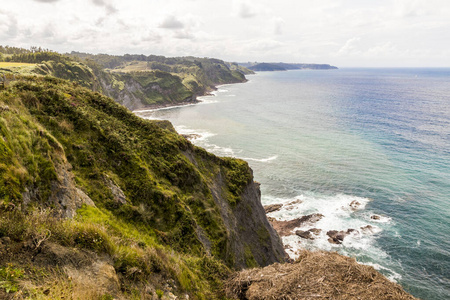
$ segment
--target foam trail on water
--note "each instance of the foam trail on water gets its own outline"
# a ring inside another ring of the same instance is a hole
[[[175,126],[175,129],[179,134],[188,136],[189,139],[193,141],[203,141],[209,138],[210,137],[217,135],[206,130],[194,129],[189,128],[183,125],[178,125],[180,126]]]
[[[278,155],[275,155],[267,158],[261,159],[252,158],[242,157],[237,157],[237,158],[248,161],[265,162],[269,162],[274,160],[278,158]]]

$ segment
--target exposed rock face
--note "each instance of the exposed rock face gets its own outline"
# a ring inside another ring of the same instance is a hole
[[[234,266],[241,269],[247,267],[252,258],[261,266],[265,266],[277,262],[283,262],[287,257],[281,240],[274,228],[270,225],[261,202],[261,195],[258,183],[251,181],[247,186],[242,194],[241,199],[234,208],[230,206],[228,202],[221,194],[223,179],[220,173],[211,190],[215,201],[219,209],[226,228],[230,243],[230,252],[234,257]]]
[[[64,161],[56,163],[55,170],[57,174],[58,181],[52,182],[51,187],[52,193],[48,200],[57,207],[57,212],[61,217],[68,218],[73,218],[76,214],[76,210],[80,208],[84,204],[92,206],[95,206],[94,202],[80,189],[76,185],[74,181],[74,175],[69,171],[73,168],[67,161]]]
[[[323,216],[322,214],[316,213],[292,220],[288,221],[282,221],[276,220],[272,218],[269,219],[271,223],[280,236],[287,236],[292,234],[292,230],[293,230],[298,227],[302,226],[306,224],[311,224],[315,223],[320,220]]]
[[[105,176],[104,175],[104,180],[107,186],[110,190],[113,195],[115,202],[122,205],[127,203],[125,194],[124,193],[121,188],[114,183],[109,177]]]
[[[270,204],[272,205],[268,205],[264,206],[264,209],[266,214],[269,213],[280,210],[283,205],[281,204]]]

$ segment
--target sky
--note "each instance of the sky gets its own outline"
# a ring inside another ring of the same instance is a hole
[[[60,52],[78,51],[92,53],[125,54],[212,57],[234,62],[255,62],[325,63],[341,67],[450,67],[450,0],[235,0],[48,0],[15,0],[3,2],[0,6],[0,45],[22,47],[38,46]]]

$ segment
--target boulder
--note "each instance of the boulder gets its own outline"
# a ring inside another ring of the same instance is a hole
[[[360,208],[361,204],[361,203],[356,200],[354,200],[348,205],[353,209],[351,210],[356,210]]]
[[[361,231],[365,234],[371,234],[375,231],[374,230],[373,226],[369,225],[361,227],[360,226]]]
[[[312,224],[318,221],[322,218],[323,218],[323,215],[318,213],[317,213],[309,215],[303,216],[300,218],[295,219],[287,221],[281,221],[274,219],[269,219],[273,227],[278,233],[281,236],[287,236],[292,234],[292,232],[295,228],[303,226],[307,224]]]
[[[371,219],[375,220],[379,220],[382,218],[378,215],[373,215],[372,214]]]
[[[266,214],[269,213],[280,210],[283,205],[284,204],[270,204],[272,205],[268,205],[264,206],[264,209]]]
[[[310,231],[309,230],[307,231],[298,230],[294,233],[298,236],[305,239],[309,239],[313,240],[314,239]]]

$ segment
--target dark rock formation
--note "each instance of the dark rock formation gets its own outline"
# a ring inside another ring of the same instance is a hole
[[[287,236],[292,234],[292,230],[305,224],[312,224],[320,220],[323,216],[322,214],[316,213],[292,220],[288,221],[281,221],[270,218],[269,220],[274,228],[278,233],[281,236]]]
[[[356,210],[360,208],[361,204],[361,203],[356,200],[354,200],[348,205],[354,210]]]
[[[269,213],[280,210],[283,205],[284,204],[270,204],[272,205],[268,205],[264,206],[264,209],[266,214]]]
[[[358,233],[358,231],[354,229],[349,229],[346,231],[340,231],[332,230],[327,232],[327,234],[329,237],[328,241],[333,244],[341,244],[345,237],[354,232]]]

